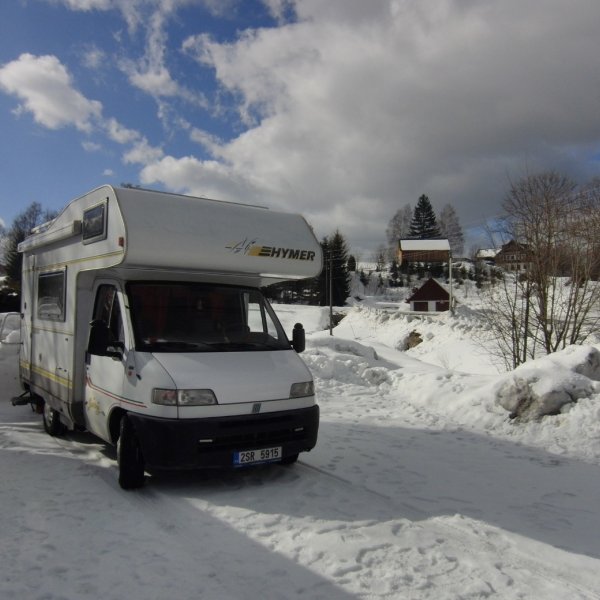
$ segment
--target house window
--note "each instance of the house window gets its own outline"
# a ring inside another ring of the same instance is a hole
[[[65,321],[65,296],[66,270],[61,271],[42,273],[38,275],[37,316],[41,319],[45,319],[59,321]]]

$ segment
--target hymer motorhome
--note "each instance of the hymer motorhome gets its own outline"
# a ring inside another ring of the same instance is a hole
[[[103,186],[71,201],[55,219],[39,227],[18,246],[23,258],[20,376],[23,387],[42,409],[45,431],[54,436],[69,430],[87,430],[118,448],[119,483],[125,490],[142,486],[146,470],[241,466],[265,462],[291,463],[316,445],[319,417],[312,376],[298,354],[304,349],[304,329],[297,323],[290,341],[260,289],[270,283],[315,277],[322,268],[321,246],[302,216],[246,205],[140,189]]]

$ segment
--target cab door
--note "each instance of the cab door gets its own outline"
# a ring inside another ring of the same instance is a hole
[[[90,345],[86,354],[86,373],[84,411],[87,429],[106,441],[111,442],[108,424],[111,410],[121,403],[125,371],[126,339],[120,290],[117,284],[108,282],[96,284],[95,302],[92,321],[90,325]],[[98,339],[97,331],[92,335],[92,328],[100,329],[104,343],[93,347],[91,341],[94,336]]]

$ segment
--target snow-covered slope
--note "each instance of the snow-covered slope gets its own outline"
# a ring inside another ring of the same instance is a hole
[[[422,318],[364,307],[346,309],[347,316],[329,336],[327,308],[275,306],[288,333],[298,321],[308,329],[307,349],[303,357],[315,376],[322,419],[318,446],[293,467],[270,465],[247,470],[180,474],[149,478],[148,485],[137,493],[125,492],[117,485],[113,452],[87,434],[72,434],[61,440],[44,435],[40,418],[27,407],[11,407],[9,399],[17,392],[15,355],[0,348],[3,389],[0,404],[0,536],[0,597],[4,599],[219,599],[426,599],[486,598],[531,599],[600,598],[600,385],[596,361],[599,346],[569,349],[555,356],[530,363],[509,374],[498,371],[469,312]],[[567,403],[559,414],[541,420],[509,417],[521,396],[556,400],[555,393],[578,401]],[[423,343],[404,352],[406,340],[411,332],[418,331]]]

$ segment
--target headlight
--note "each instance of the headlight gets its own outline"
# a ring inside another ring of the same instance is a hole
[[[153,389],[152,402],[156,404],[168,406],[200,406],[213,405],[217,404],[217,400],[213,391],[209,389],[187,390],[182,390],[160,389]]]
[[[197,390],[178,390],[178,402],[180,406],[201,406],[218,404],[215,395],[211,389],[199,389]]]
[[[152,396],[152,403],[160,405],[171,406],[177,406],[177,391],[169,389],[154,389]]]
[[[310,396],[314,396],[314,384],[312,380],[307,382],[295,383],[291,386],[290,394],[290,398],[297,398]]]

